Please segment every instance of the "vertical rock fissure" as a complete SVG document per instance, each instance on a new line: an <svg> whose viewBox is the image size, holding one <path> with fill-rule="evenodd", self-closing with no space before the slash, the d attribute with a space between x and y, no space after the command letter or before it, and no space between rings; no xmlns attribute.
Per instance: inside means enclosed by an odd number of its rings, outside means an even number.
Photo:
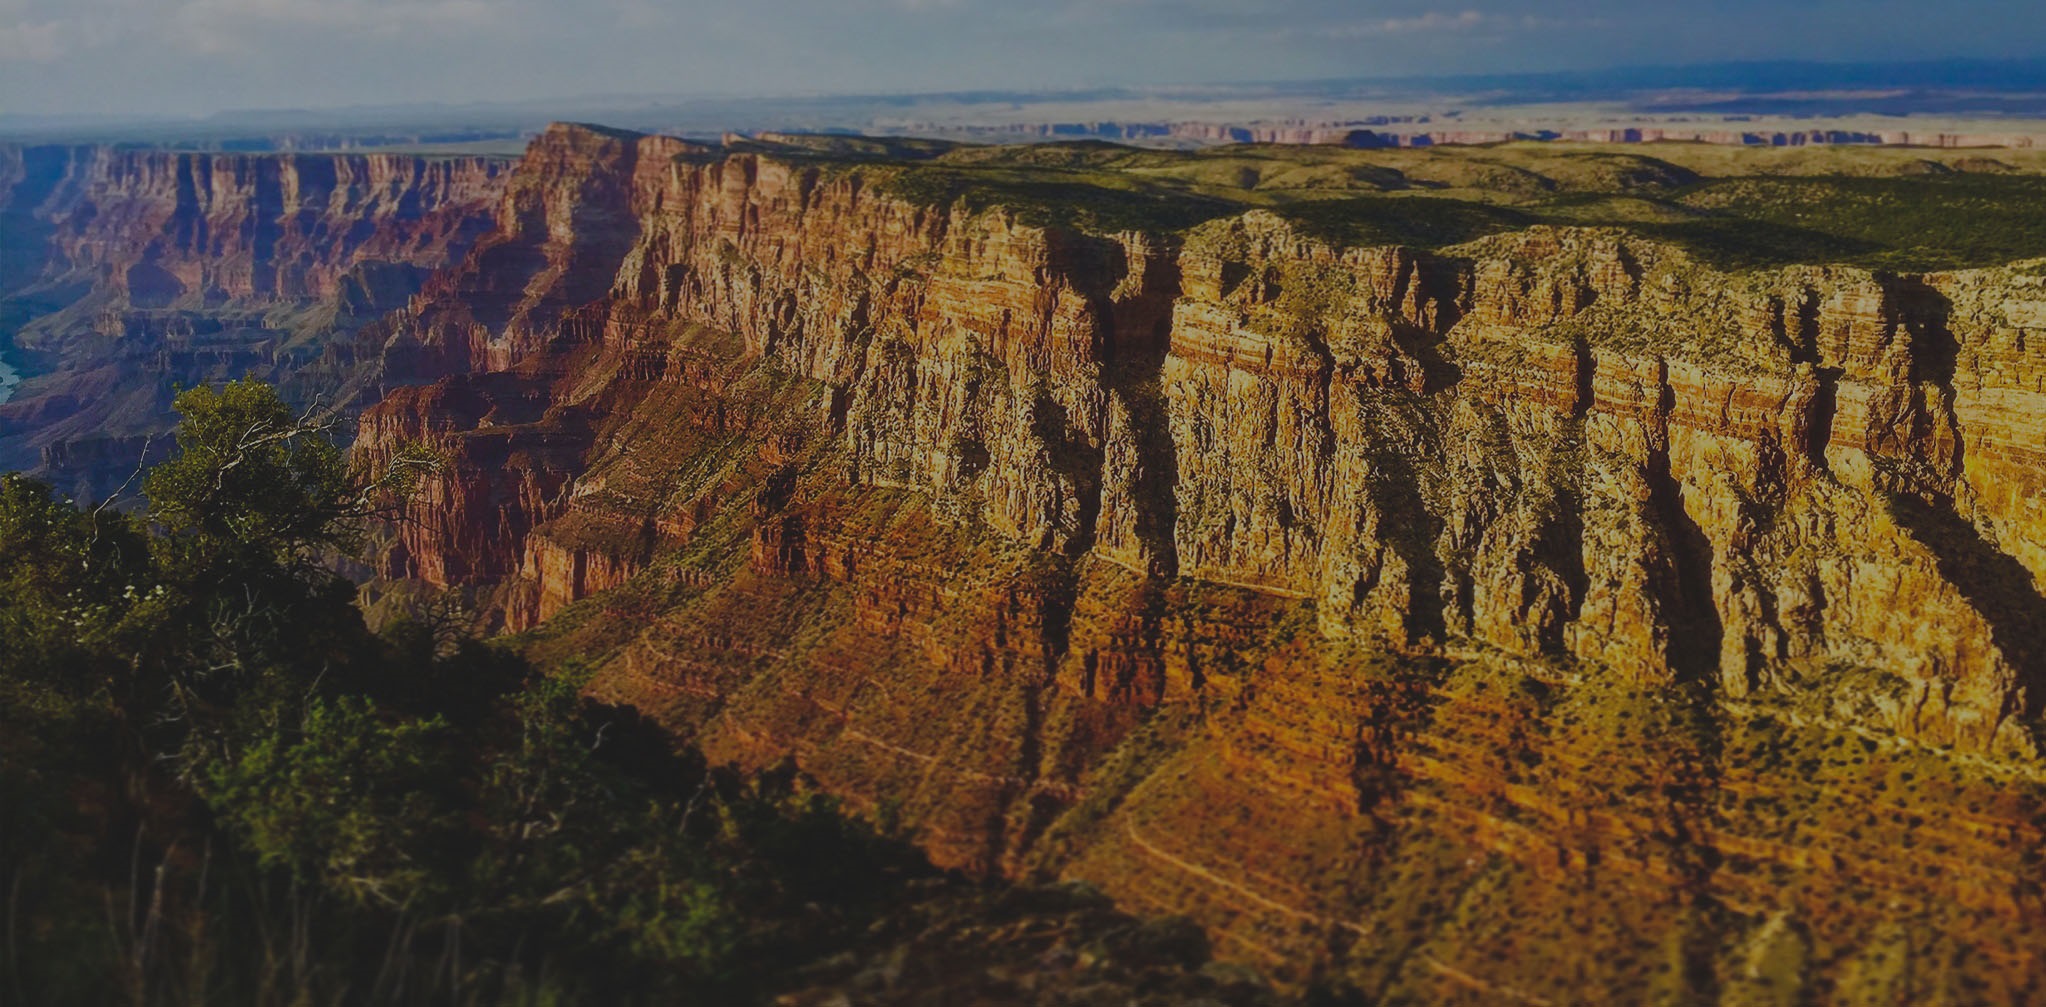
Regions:
<svg viewBox="0 0 2046 1007"><path fill-rule="evenodd" d="M1669 542L1677 595L1674 618L1670 618L1670 671L1683 681L1716 681L1724 626L1713 593L1713 544L1686 508L1684 487L1671 471L1668 424L1676 402L1665 363L1659 365L1659 392L1654 431L1644 472L1648 486L1650 507Z"/></svg>
<svg viewBox="0 0 2046 1007"><path fill-rule="evenodd" d="M1130 488L1136 538L1146 557L1149 575L1175 577L1179 569L1177 541L1177 486L1180 478L1177 444L1172 435L1170 409L1164 390L1163 369L1171 346L1174 306L1181 295L1182 277L1176 255L1139 248L1130 249L1131 256L1151 252L1143 264L1140 290L1105 316L1110 319L1110 361L1105 371L1110 393L1124 406L1135 442L1137 470Z"/></svg>

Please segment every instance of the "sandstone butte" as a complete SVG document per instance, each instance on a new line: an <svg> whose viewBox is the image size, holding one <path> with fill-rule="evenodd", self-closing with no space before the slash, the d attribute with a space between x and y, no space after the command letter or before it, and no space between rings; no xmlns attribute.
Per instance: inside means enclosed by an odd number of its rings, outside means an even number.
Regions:
<svg viewBox="0 0 2046 1007"><path fill-rule="evenodd" d="M1537 227L1435 251L1328 245L1256 210L1173 233L1093 233L899 195L875 171L581 126L555 126L500 181L493 219L398 309L352 337L379 359L383 399L362 414L356 450L370 458L417 439L445 457L378 561L385 583L460 587L540 661L592 664L595 692L639 705L715 756L757 766L788 757L854 807L907 823L938 862L974 871L1089 879L1134 912L1191 914L1221 951L1290 980L1337 977L1388 1003L2014 1003L2046 993L2046 958L2030 934L2046 914L2046 780L2036 739L2046 690L2046 268L2037 263L1920 276L1821 266L1727 273L1621 230ZM318 285L319 268L163 267L181 285Z"/></svg>

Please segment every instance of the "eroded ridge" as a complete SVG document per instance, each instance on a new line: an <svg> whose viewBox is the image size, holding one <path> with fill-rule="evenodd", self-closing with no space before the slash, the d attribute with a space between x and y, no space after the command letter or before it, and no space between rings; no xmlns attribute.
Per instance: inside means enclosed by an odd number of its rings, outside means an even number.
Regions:
<svg viewBox="0 0 2046 1007"><path fill-rule="evenodd" d="M564 125L540 137L509 183L492 233L388 323L391 348L442 368L440 381L395 392L363 419L361 451L423 438L452 461L401 526L385 574L474 587L537 654L596 660L600 692L641 704L724 758L798 761L856 804L904 815L944 863L1091 877L1141 908L1187 912L1279 965L1330 962L1373 988L1480 999L1507 988L1532 1002L1677 990L1724 998L1782 960L1816 990L1968 993L1970 955L2003 993L2034 988L2041 963L2011 938L2036 911L2036 773L2046 462L2046 278L2035 264L1912 276L1826 266L1725 273L1622 230L1534 227L1437 249L1334 246L1267 212L1228 214L1182 230L1101 232L1028 223L1007 209L916 201L874 170Z"/></svg>

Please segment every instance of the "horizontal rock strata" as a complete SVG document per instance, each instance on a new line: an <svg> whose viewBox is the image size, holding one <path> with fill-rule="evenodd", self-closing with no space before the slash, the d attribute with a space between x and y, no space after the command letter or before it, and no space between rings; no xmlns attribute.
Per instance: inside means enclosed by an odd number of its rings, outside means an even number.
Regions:
<svg viewBox="0 0 2046 1007"><path fill-rule="evenodd" d="M283 384L295 399L332 404L374 389L386 367L378 344L355 342L350 335L408 300L434 271L458 260L493 225L492 208L510 170L509 160L373 154L312 155L200 153L97 146L0 147L0 335L31 376L0 409L0 467L37 469L83 496L102 497L118 488L168 431L173 388L255 374Z"/></svg>
<svg viewBox="0 0 2046 1007"><path fill-rule="evenodd" d="M394 395L363 418L363 452L424 440L451 462L416 502L385 573L489 590L496 614L542 657L595 662L599 692L640 704L721 756L762 764L789 755L855 805L909 821L939 860L968 868L1086 876L1144 910L1192 912L1245 960L1341 975L1382 995L1453 1003L1746 999L1776 969L1820 1001L1964 1002L2036 989L2041 963L2013 938L2038 911L2036 727L2041 699L2046 450L2046 278L2035 265L1913 277L1820 267L1728 274L1619 231L1537 228L1438 251L1332 247L1254 212L1175 234L1091 234L897 196L890 170L712 151L661 138L560 126L540 137L508 185L493 232L386 324L389 350L439 381Z"/></svg>

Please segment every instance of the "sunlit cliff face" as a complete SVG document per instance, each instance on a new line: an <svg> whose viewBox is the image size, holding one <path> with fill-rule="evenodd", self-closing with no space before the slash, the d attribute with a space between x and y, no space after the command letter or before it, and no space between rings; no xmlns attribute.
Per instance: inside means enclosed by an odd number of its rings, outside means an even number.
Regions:
<svg viewBox="0 0 2046 1007"><path fill-rule="evenodd" d="M2024 860L2040 811L2033 775L2041 525L2041 280L2026 266L1909 277L1817 266L1723 274L1671 248L1605 230L1539 228L1430 252L1329 246L1264 213L1221 218L1182 234L1095 234L902 200L858 174L563 127L541 138L505 197L498 231L393 326L396 343L468 369L391 397L364 417L362 451L423 437L454 461L401 529L387 574L475 585L539 657L596 662L599 694L640 704L720 757L763 764L789 755L858 805L904 817L943 863L1087 877L1143 911L1195 913L1232 955L1296 973L1316 961L1385 992L1480 999L1503 987L1543 999L1732 996L1758 982L1797 983L1823 997L2011 995L2036 983L2037 960L2016 941L2037 869Z"/></svg>
<svg viewBox="0 0 2046 1007"><path fill-rule="evenodd" d="M82 389L210 375L250 359L365 403L356 449L365 460L421 440L446 462L390 530L370 600L408 583L459 588L538 660L593 664L598 695L636 704L720 760L797 763L857 809L901 822L946 866L1093 880L1137 912L1192 914L1226 955L1295 978L1337 974L1385 998L1454 1002L1745 1002L1769 988L1836 1003L2009 1001L2032 991L2041 794L2036 772L2046 495L2046 281L2034 263L1918 275L1822 265L1732 269L1617 228L1518 226L1429 246L1335 239L1275 213L1225 205L1169 226L1081 226L1000 202L920 198L913 170L768 148L745 154L612 130L561 125L543 134L513 172L481 162L79 157L35 201L54 276L83 276L122 353L48 321L26 331L71 369L28 385L0 420L83 455L103 421ZM1092 208L1099 195L1075 183L1059 197Z"/></svg>

